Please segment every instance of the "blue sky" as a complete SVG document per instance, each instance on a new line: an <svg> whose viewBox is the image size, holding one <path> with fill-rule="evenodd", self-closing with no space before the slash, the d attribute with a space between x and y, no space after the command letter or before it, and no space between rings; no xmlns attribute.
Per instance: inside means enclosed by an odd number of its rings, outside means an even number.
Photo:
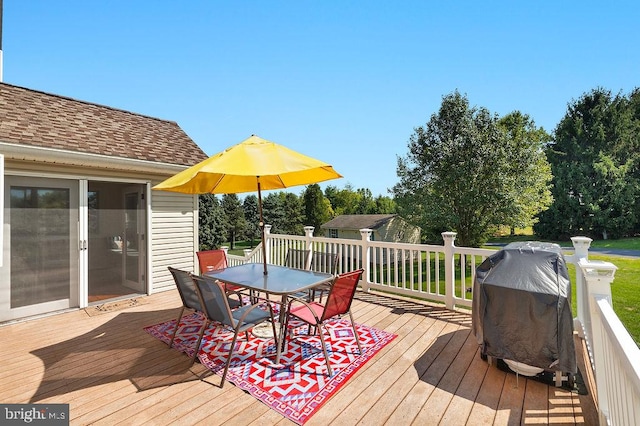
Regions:
<svg viewBox="0 0 640 426"><path fill-rule="evenodd" d="M4 0L3 33L3 81L9 83L177 122L207 154L212 155L255 134L332 164L345 178L325 183L340 187L368 188L376 195L388 195L387 190L397 182L396 158L407 154L407 143L415 127L424 125L441 106L442 97L456 90L467 95L471 105L485 107L501 116L517 109L531 116L537 124L551 132L565 113L568 104L598 86L626 94L640 85L640 3L589 1L486 2L374 1L299 0L295 1L133 0ZM298 194L304 188L292 188Z"/></svg>

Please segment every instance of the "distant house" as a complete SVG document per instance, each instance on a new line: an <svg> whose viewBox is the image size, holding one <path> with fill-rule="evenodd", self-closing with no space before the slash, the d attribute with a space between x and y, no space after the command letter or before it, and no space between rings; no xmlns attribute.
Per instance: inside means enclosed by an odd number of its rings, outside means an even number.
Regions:
<svg viewBox="0 0 640 426"><path fill-rule="evenodd" d="M3 203L0 216L0 322L69 309L86 307L90 304L134 294L147 294L175 287L167 266L195 270L198 241L198 196L151 190L152 186L207 157L188 135L174 122L12 85L0 83L0 198Z"/></svg>
<svg viewBox="0 0 640 426"><path fill-rule="evenodd" d="M340 215L320 226L326 237L352 239L361 239L360 230L367 228L372 230L371 239L373 241L395 242L408 243L420 243L420 228L409 223L396 214L375 214L371 215Z"/></svg>

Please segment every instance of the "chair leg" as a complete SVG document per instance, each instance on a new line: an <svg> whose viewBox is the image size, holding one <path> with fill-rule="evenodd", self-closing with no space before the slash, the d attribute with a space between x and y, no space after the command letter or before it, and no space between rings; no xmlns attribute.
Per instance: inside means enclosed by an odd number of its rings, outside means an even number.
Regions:
<svg viewBox="0 0 640 426"><path fill-rule="evenodd" d="M357 331L355 325L351 311L350 310L348 311L350 318L351 324L354 332L354 336L355 336L359 351L360 355L364 354L363 353L363 352Z"/></svg>
<svg viewBox="0 0 640 426"><path fill-rule="evenodd" d="M237 339L239 331L240 330L236 329L234 335L231 346L229 350L229 352L225 367L221 380L220 388L222 388L224 385L227 373L230 366L230 364L233 353Z"/></svg>
<svg viewBox="0 0 640 426"><path fill-rule="evenodd" d="M198 355L201 342L203 338L203 336L210 323L210 320L206 319L202 328L201 329L197 343L196 343L194 355L192 359L191 366L193 366Z"/></svg>
<svg viewBox="0 0 640 426"><path fill-rule="evenodd" d="M183 315L185 308L184 304L183 306L178 317L176 322L176 326L172 335L171 340L169 344L169 348L171 348L173 343L178 329L180 324L181 319Z"/></svg>
<svg viewBox="0 0 640 426"><path fill-rule="evenodd" d="M268 303L267 306L270 313L270 318L269 322L270 322L272 326L272 330L274 338L274 342L276 347L280 344L278 340L278 335L276 329L274 316L273 318L273 309L270 303ZM288 316L286 316L284 328L285 331L283 336L281 336L282 339L286 339L286 333L288 329ZM284 344L283 346L282 350L284 350ZM246 340L249 340L248 336ZM286 343L286 341L283 341L283 343Z"/></svg>
<svg viewBox="0 0 640 426"><path fill-rule="evenodd" d="M318 325L318 333L320 337L321 343L325 358L328 370L329 377L333 376L332 370L330 365L329 356L326 348L325 341L323 335L323 329L321 325Z"/></svg>

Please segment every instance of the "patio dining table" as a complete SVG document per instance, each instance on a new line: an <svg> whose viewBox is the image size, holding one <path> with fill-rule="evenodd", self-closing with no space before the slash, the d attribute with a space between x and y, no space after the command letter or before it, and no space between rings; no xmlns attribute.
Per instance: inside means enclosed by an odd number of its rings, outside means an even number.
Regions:
<svg viewBox="0 0 640 426"><path fill-rule="evenodd" d="M289 296L331 282L336 277L331 274L298 269L271 264L267 264L267 274L265 274L263 264L249 263L204 273L204 275L226 283L243 287L253 291L263 292L269 295L280 296L279 334L280 341L277 336L273 336L277 346L275 364L280 364L280 357L286 343L286 323L285 318L288 300Z"/></svg>

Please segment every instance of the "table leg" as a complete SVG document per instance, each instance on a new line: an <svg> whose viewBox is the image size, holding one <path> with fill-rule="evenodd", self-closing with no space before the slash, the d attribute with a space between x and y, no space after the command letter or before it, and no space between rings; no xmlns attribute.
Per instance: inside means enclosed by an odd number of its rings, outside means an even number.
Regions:
<svg viewBox="0 0 640 426"><path fill-rule="evenodd" d="M275 336L275 341L277 348L275 364L280 364L280 359L281 353L285 350L286 342L286 331L287 326L286 322L287 302L287 298L286 294L282 296L279 315L279 322L280 326L279 331L279 336ZM277 340L280 339L280 341Z"/></svg>

